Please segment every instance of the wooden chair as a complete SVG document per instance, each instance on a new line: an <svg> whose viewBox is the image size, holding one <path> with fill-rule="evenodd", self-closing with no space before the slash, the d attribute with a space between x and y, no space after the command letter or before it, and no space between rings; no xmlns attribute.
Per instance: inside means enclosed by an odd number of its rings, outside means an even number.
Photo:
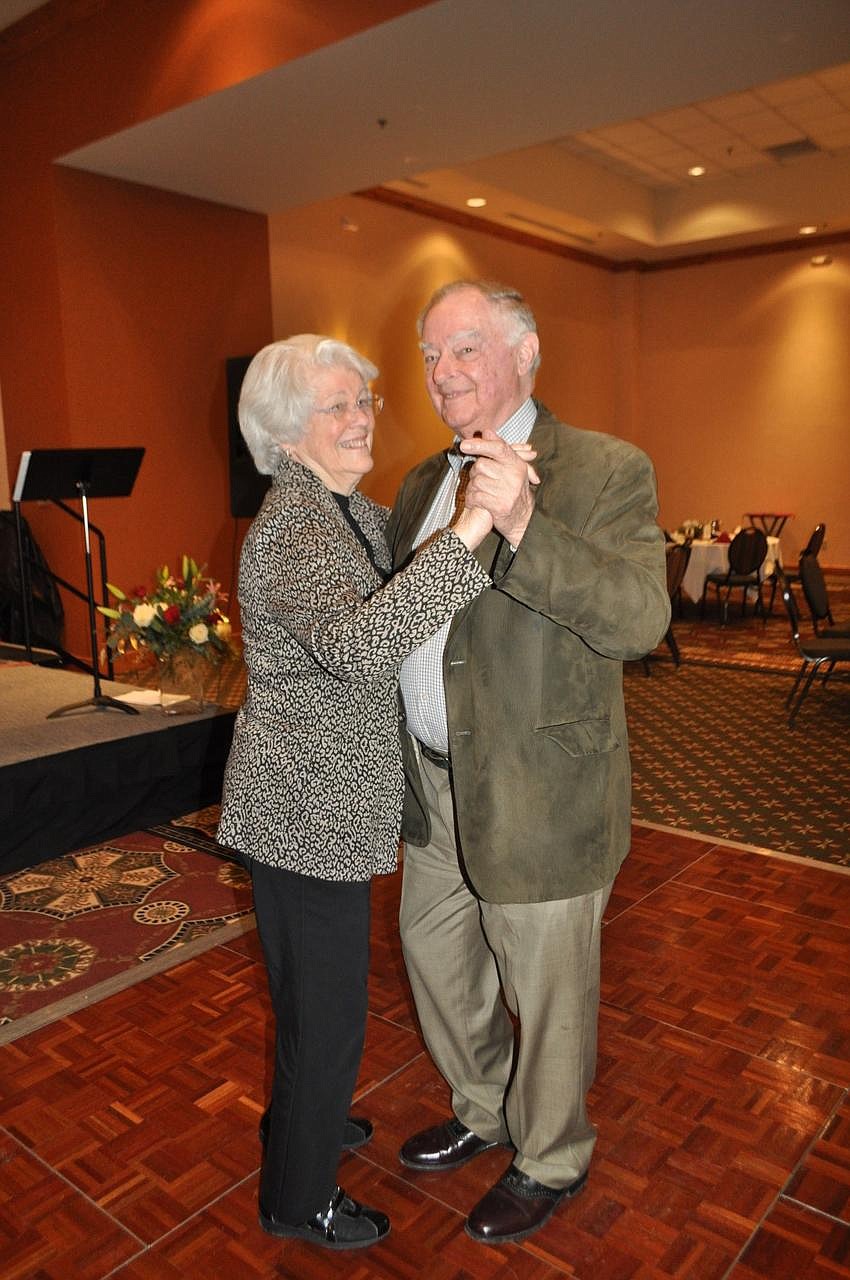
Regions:
<svg viewBox="0 0 850 1280"><path fill-rule="evenodd" d="M737 533L729 545L729 566L727 571L708 574L705 579L700 607L700 616L704 618L706 598L709 585L714 587L721 615L721 624L725 626L728 619L728 606L731 592L739 587L742 591L742 619L746 614L747 591L752 588L758 592L755 607L765 618L765 610L762 595L763 583L758 575L767 553L767 536L762 530L749 525Z"/></svg>

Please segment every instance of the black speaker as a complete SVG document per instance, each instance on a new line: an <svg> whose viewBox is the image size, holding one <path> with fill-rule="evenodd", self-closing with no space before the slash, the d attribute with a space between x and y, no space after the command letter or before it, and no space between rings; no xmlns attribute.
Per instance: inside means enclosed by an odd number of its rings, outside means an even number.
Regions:
<svg viewBox="0 0 850 1280"><path fill-rule="evenodd" d="M238 419L238 403L242 382L253 356L241 356L226 359L226 373L228 404L229 472L231 515L235 518L253 518L259 509L272 478L258 473L241 434Z"/></svg>

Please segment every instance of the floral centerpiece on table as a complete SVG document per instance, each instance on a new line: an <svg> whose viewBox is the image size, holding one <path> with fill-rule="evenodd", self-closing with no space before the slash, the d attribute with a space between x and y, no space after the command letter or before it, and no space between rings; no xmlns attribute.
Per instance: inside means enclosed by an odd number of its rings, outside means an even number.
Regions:
<svg viewBox="0 0 850 1280"><path fill-rule="evenodd" d="M691 519L684 521L673 534L673 540L679 543L690 543L696 538L701 538L705 522Z"/></svg>
<svg viewBox="0 0 850 1280"><path fill-rule="evenodd" d="M231 624L220 607L227 601L218 582L208 577L191 557L183 555L181 576L173 576L166 564L155 570L154 588L136 587L128 594L112 584L107 584L110 595L118 602L118 607L98 606L99 611L112 622L107 639L108 646L116 653L123 654L130 650L147 650L161 660L192 654L213 662L235 652L231 637Z"/></svg>

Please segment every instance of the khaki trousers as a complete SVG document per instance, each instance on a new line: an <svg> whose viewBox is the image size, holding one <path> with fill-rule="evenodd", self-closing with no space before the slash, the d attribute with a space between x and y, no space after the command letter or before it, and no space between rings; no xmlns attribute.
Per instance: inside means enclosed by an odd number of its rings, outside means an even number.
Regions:
<svg viewBox="0 0 850 1280"><path fill-rule="evenodd" d="M515 1163L523 1172L550 1187L564 1187L588 1167L597 1134L587 1116L586 1099L596 1068L601 920L612 886L576 898L531 904L496 904L479 900L464 881L457 850L450 774L423 758L419 763L432 823L431 843L426 848L405 847L400 926L405 960L426 1045L435 1063L451 1087L453 1113L484 1140L512 1143L516 1150ZM517 1037L505 1004L520 1026Z"/></svg>

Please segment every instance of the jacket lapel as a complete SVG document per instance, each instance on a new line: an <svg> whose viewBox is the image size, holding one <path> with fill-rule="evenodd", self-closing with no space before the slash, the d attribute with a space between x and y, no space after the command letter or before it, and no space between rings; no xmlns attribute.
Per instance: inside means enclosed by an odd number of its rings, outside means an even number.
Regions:
<svg viewBox="0 0 850 1280"><path fill-rule="evenodd" d="M418 473L409 483L409 493L403 507L396 507L397 526L392 549L393 564L397 568L403 566L408 560L412 552L414 540L432 502L447 467L446 451L428 458L420 467Z"/></svg>

